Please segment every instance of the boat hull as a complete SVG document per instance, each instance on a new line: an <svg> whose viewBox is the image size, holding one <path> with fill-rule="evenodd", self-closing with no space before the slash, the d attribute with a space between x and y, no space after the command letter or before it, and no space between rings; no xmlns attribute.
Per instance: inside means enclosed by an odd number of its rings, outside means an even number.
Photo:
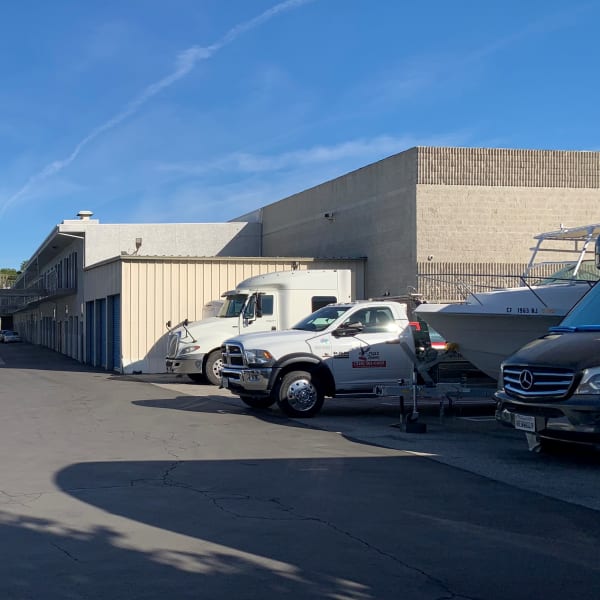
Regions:
<svg viewBox="0 0 600 600"><path fill-rule="evenodd" d="M437 331L450 343L456 344L461 355L483 372L494 379L498 380L501 362L528 342L545 334L548 328L559 324L565 314L539 315L502 315L496 314L448 312L443 310L447 305L424 304L418 307L416 312L428 325Z"/></svg>

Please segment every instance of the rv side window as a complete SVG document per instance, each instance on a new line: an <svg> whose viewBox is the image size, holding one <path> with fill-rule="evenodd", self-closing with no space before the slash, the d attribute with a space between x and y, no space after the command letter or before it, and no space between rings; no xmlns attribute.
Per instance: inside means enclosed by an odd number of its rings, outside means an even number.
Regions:
<svg viewBox="0 0 600 600"><path fill-rule="evenodd" d="M314 312L319 309L329 304L337 302L337 298L333 296L314 296L311 300L311 312Z"/></svg>
<svg viewBox="0 0 600 600"><path fill-rule="evenodd" d="M273 295L265 295L261 294L261 310L263 316L273 315Z"/></svg>

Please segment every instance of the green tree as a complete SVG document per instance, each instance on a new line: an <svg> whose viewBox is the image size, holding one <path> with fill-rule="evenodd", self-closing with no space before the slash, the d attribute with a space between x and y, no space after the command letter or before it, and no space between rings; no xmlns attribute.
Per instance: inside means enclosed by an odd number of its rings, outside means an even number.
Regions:
<svg viewBox="0 0 600 600"><path fill-rule="evenodd" d="M0 288L6 289L11 287L17 277L18 273L15 269L9 268L0 268Z"/></svg>

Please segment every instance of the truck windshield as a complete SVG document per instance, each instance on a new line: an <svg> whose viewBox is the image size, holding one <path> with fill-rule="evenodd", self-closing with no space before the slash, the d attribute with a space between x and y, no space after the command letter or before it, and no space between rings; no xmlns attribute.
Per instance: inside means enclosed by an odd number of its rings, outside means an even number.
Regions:
<svg viewBox="0 0 600 600"><path fill-rule="evenodd" d="M225 300L218 313L217 317L223 318L238 317L241 313L247 298L247 294L234 294L225 296Z"/></svg>
<svg viewBox="0 0 600 600"><path fill-rule="evenodd" d="M559 326L561 328L575 329L586 326L600 326L600 284L595 284L589 292L583 296L579 302L575 305L562 321Z"/></svg>
<svg viewBox="0 0 600 600"><path fill-rule="evenodd" d="M314 331L323 331L347 311L351 307L345 306L335 306L331 305L322 308L314 312L291 328L295 330Z"/></svg>

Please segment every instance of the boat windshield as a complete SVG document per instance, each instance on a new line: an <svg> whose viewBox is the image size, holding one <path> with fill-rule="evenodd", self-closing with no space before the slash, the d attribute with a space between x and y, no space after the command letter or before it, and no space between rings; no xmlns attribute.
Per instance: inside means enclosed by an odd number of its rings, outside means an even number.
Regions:
<svg viewBox="0 0 600 600"><path fill-rule="evenodd" d="M600 280L600 271L597 269L593 260L583 260L577 270L577 263L568 264L549 276L545 277L533 282L533 285L545 285L575 281L596 281Z"/></svg>
<svg viewBox="0 0 600 600"><path fill-rule="evenodd" d="M562 321L559 326L552 328L551 331L566 331L589 330L600 330L600 284L595 284L581 299L571 310Z"/></svg>
<svg viewBox="0 0 600 600"><path fill-rule="evenodd" d="M242 311L247 298L247 294L233 294L224 296L225 300L216 317L224 318L239 317Z"/></svg>
<svg viewBox="0 0 600 600"><path fill-rule="evenodd" d="M329 305L314 312L296 324L296 325L291 328L295 330L312 331L320 332L324 330L335 321L341 317L350 307L348 306L343 306Z"/></svg>

